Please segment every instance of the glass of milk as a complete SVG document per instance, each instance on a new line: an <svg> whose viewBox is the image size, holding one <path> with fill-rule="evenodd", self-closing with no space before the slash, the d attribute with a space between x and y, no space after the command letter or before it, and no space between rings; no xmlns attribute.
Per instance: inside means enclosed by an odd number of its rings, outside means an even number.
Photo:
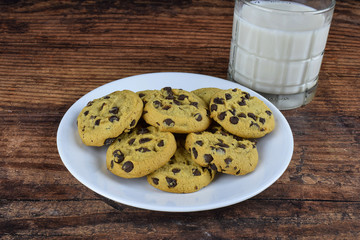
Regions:
<svg viewBox="0 0 360 240"><path fill-rule="evenodd" d="M257 1L245 0L236 0L235 4L232 36L228 74L228 78L260 93L269 100L281 110L292 109L305 105L313 99L317 86L318 78L336 0L292 0L288 1L276 0L261 0Z"/></svg>

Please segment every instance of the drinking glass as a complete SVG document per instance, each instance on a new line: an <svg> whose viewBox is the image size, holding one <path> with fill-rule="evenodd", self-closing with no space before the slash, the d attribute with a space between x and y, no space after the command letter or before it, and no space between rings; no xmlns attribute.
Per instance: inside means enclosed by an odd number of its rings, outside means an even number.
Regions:
<svg viewBox="0 0 360 240"><path fill-rule="evenodd" d="M260 93L281 110L292 109L308 104L314 97L318 83L318 78L335 5L335 0L290 0L286 1L278 0L262 0L258 1L244 0L236 0L235 2L232 37L228 73L228 79L239 83Z"/></svg>

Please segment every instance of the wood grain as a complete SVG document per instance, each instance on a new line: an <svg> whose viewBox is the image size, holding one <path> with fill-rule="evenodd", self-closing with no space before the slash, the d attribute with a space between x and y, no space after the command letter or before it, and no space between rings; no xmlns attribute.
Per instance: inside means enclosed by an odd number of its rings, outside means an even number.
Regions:
<svg viewBox="0 0 360 240"><path fill-rule="evenodd" d="M315 99L305 107L283 112L292 128L295 142L293 157L289 167L278 181L262 193L244 202L216 210L190 213L170 213L148 211L116 203L96 194L81 184L67 171L57 152L56 133L60 121L65 112L78 98L97 87L114 80L143 73L172 71L197 73L226 78L231 35L234 2L217 0L142 1L35 1L8 0L0 2L0 209L0 235L1 239L188 239L360 239L360 227L360 110L360 6L357 0L338 1L335 10L321 71L318 90Z"/></svg>

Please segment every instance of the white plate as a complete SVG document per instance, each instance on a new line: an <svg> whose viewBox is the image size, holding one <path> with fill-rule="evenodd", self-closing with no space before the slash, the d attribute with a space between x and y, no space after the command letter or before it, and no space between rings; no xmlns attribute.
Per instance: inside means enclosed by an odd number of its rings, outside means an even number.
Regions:
<svg viewBox="0 0 360 240"><path fill-rule="evenodd" d="M255 196L270 186L283 174L291 160L293 151L293 137L288 122L278 109L263 97L249 89L238 84L225 80L204 75L185 73L164 73L147 74L130 77L108 83L86 94L73 104L65 114L60 123L57 134L57 145L60 156L64 164L73 176L83 184L100 195L120 203L140 208L152 210L174 212L188 212L214 209L235 204ZM148 184L145 177L137 179L125 179L115 176L106 169L106 147L89 147L82 144L77 132L76 120L79 113L90 100L101 97L116 90L128 89L134 91L149 89L160 89L167 86L174 88L181 88L189 91L205 87L215 87L223 89L239 88L264 101L273 112L276 122L276 127L274 131L258 141L259 162L254 172L244 176L233 176L219 173L210 185L195 193L183 194L168 193L156 189Z"/></svg>

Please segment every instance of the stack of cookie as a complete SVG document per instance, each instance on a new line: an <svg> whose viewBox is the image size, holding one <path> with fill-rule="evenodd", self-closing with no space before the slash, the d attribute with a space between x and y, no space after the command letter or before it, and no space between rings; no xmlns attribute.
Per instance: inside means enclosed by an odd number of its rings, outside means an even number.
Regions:
<svg viewBox="0 0 360 240"><path fill-rule="evenodd" d="M190 92L180 89L166 87L160 90L147 90L136 93L128 90L117 91L88 103L80 113L77 121L79 134L84 144L91 146L97 146L110 145L107 151L106 158L107 167L113 174L125 178L137 178L146 176L149 184L163 191L179 193L188 193L197 191L211 183L217 172L234 175L244 175L253 171L256 167L258 160L258 154L255 140L271 132L276 127L273 115L269 108L260 100L239 89L222 90L217 88L203 88Z"/></svg>

